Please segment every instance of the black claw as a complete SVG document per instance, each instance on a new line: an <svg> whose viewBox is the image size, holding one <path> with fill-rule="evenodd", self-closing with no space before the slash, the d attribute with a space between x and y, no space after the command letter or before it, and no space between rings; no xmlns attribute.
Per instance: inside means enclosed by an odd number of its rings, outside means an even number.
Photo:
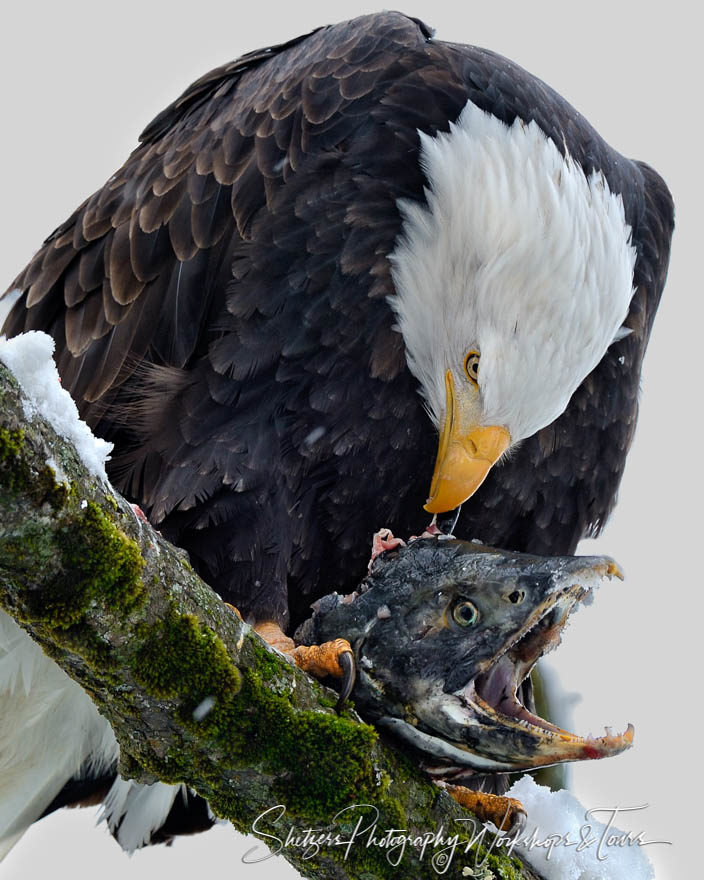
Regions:
<svg viewBox="0 0 704 880"><path fill-rule="evenodd" d="M453 535L461 510L461 505L460 505L453 510L443 514L438 514L436 521L437 526L444 535Z"/></svg>
<svg viewBox="0 0 704 880"><path fill-rule="evenodd" d="M338 661L343 670L342 686L339 699L336 706L336 711L339 712L350 695L354 686L356 675L356 669L354 656L350 651L346 651L338 657Z"/></svg>
<svg viewBox="0 0 704 880"><path fill-rule="evenodd" d="M527 821L527 816L525 812L521 811L517 811L514 816L508 832L503 832L506 836L512 839L518 837L525 829Z"/></svg>

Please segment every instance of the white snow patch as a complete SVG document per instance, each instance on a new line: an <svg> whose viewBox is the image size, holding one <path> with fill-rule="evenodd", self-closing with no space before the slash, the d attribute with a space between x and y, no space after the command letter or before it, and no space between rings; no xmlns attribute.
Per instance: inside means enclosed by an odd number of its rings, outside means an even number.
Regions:
<svg viewBox="0 0 704 880"><path fill-rule="evenodd" d="M69 480L60 464L55 460L53 456L49 456L46 463L51 468L54 473L55 477L57 483L69 484Z"/></svg>
<svg viewBox="0 0 704 880"><path fill-rule="evenodd" d="M527 775L515 782L506 795L519 799L527 810L526 828L520 835L516 850L547 880L654 880L654 870L638 838L638 811L624 811L617 814L616 821L628 825L628 830L620 830L612 819L612 811L619 805L609 804L607 810L602 810L603 804L595 805L594 816L568 791L553 792L548 788L537 784Z"/></svg>
<svg viewBox="0 0 704 880"><path fill-rule="evenodd" d="M61 387L59 376L53 358L54 340L43 332L31 331L9 339L0 336L0 359L15 376L27 398L23 403L26 418L38 415L46 419L59 435L72 442L81 460L89 472L107 482L105 464L113 448L113 444L94 436L87 424L80 419L75 403L68 392ZM48 462L60 478L55 462Z"/></svg>

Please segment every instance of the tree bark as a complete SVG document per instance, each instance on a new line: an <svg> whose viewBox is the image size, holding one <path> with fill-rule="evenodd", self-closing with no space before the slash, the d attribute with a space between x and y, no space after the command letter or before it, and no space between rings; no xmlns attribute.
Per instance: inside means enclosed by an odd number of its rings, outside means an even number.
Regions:
<svg viewBox="0 0 704 880"><path fill-rule="evenodd" d="M336 696L274 652L195 574L184 553L168 543L108 486L87 474L72 445L37 416L26 418L20 388L9 371L0 363L0 604L89 695L114 729L121 748L120 774L144 782L185 783L208 801L214 811L244 833L255 833L307 877L344 878L470 876L535 879L537 875L502 847L491 848L491 834L466 851L474 826L473 817L433 784L399 751L387 744L351 710L335 714ZM371 842L368 827L375 818L377 843L393 828L394 836L459 835L459 844L387 847ZM280 846L290 832L301 837L311 826L340 837L319 847ZM261 846L253 859L267 854Z"/></svg>

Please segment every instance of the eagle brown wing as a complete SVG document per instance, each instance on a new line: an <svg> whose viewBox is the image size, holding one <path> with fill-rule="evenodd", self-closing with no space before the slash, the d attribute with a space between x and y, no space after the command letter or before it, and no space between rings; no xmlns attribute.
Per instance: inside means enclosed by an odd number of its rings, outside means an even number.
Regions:
<svg viewBox="0 0 704 880"><path fill-rule="evenodd" d="M180 369L205 352L217 333L212 327L221 320L235 261L241 275L253 224L263 211L275 212L278 187L306 164L311 151L332 150L368 117L369 98L406 48L421 46L430 33L414 21L398 14L388 14L330 28L322 28L281 45L252 52L201 77L145 128L139 146L120 169L55 231L10 287L23 292L4 329L10 335L29 329L50 330L56 339L58 364L64 383L90 417L90 405L124 382L143 360ZM351 245L350 260L365 260Z"/></svg>

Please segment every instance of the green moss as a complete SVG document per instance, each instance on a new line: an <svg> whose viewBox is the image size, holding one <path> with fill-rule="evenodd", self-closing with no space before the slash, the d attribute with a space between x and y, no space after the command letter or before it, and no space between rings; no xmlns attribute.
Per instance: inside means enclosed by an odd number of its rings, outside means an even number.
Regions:
<svg viewBox="0 0 704 880"><path fill-rule="evenodd" d="M127 615L142 603L145 597L144 586L140 576L144 563L138 546L114 525L94 502L88 502L85 508L60 529L57 535L60 553L60 569L58 574L35 601L33 606L30 593L29 612L33 618L58 629L67 629L80 623L91 601L100 601Z"/></svg>
<svg viewBox="0 0 704 880"><path fill-rule="evenodd" d="M116 670L118 665L110 645L105 641L90 627L82 622L54 635L62 646L73 653L78 654L92 667L99 669L101 678L116 685L120 682L120 678L111 676L111 670Z"/></svg>
<svg viewBox="0 0 704 880"><path fill-rule="evenodd" d="M38 568L42 569L49 568L54 564L56 557L56 548L51 532L46 529L44 525L33 520L29 520L25 522L9 536L4 536L1 551L2 557L11 568L17 573L24 572L31 573Z"/></svg>
<svg viewBox="0 0 704 880"><path fill-rule="evenodd" d="M100 600L128 614L144 599L144 589L140 576L144 563L138 546L116 527L93 501L79 509L72 487L57 482L54 471L47 464L37 471L31 466L25 453L25 435L23 431L0 428L0 484L14 496L27 496L34 505L50 504L54 511L64 510L65 523L54 535L40 523L29 522L3 542L3 555L12 562L13 568L30 573L38 568L58 572L39 595L33 597L33 591L27 591L27 615L37 623L64 630L79 624L90 602Z"/></svg>
<svg viewBox="0 0 704 880"><path fill-rule="evenodd" d="M259 677L264 681L269 682L273 681L281 675L281 661L257 639L251 639L247 646L248 651L253 657Z"/></svg>
<svg viewBox="0 0 704 880"><path fill-rule="evenodd" d="M0 428L0 460L3 464L16 462L21 453L24 437L24 433L22 430L10 431L4 428Z"/></svg>
<svg viewBox="0 0 704 880"><path fill-rule="evenodd" d="M118 769L119 774L125 779L129 779L139 777L145 768L131 755L124 749L124 748L120 750Z"/></svg>
<svg viewBox="0 0 704 880"><path fill-rule="evenodd" d="M246 672L242 692L242 707L235 705L229 719L229 734L243 755L261 765L265 771L277 775L276 793L291 809L312 817L328 816L359 797L376 796L371 750L377 736L372 728L321 710L294 711L288 699L271 692L256 673Z"/></svg>
<svg viewBox="0 0 704 880"><path fill-rule="evenodd" d="M329 712L319 710L295 711L288 696L270 689L271 680L282 676L281 661L252 640L248 646L254 650L254 668L241 672L232 662L222 641L192 615L178 613L173 607L166 617L154 625L146 643L134 658L133 669L136 680L149 692L157 697L180 700L179 716L185 727L209 739L226 754L229 767L259 766L262 771L277 778L277 793L294 811L313 817L329 815L362 795L378 795L370 753L377 736L373 728ZM210 711L200 720L193 719L193 712L207 697L214 702Z"/></svg>
<svg viewBox="0 0 704 880"><path fill-rule="evenodd" d="M0 427L0 480L2 485L13 493L25 493L37 504L49 503L55 511L60 509L66 501L69 490L65 484L57 483L54 471L47 464L36 472L30 467L23 453L24 433L21 429L12 431Z"/></svg>
<svg viewBox="0 0 704 880"><path fill-rule="evenodd" d="M173 607L164 619L152 626L147 641L134 660L135 677L152 694L161 698L180 698L184 701L183 710L191 716L196 707L207 697L222 698L238 693L241 683L241 677L238 669L232 662L222 641L208 628L203 626L193 614L179 614Z"/></svg>

